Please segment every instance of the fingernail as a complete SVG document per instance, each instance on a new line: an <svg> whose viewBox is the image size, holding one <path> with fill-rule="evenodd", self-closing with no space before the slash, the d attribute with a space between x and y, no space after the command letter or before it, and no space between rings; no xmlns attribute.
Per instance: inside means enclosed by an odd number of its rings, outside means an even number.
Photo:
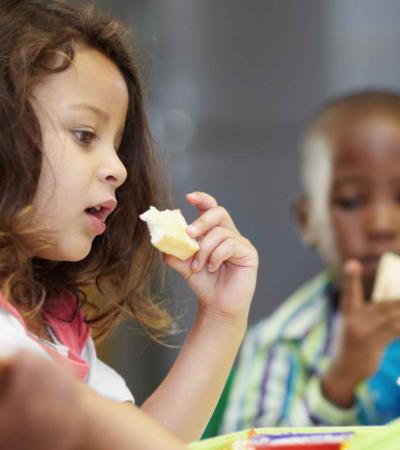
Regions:
<svg viewBox="0 0 400 450"><path fill-rule="evenodd" d="M187 231L191 234L195 234L198 230L196 226L195 225L191 225L187 227Z"/></svg>
<svg viewBox="0 0 400 450"><path fill-rule="evenodd" d="M212 271L213 269L213 265L214 264L210 263L208 265L208 271Z"/></svg>
<svg viewBox="0 0 400 450"><path fill-rule="evenodd" d="M198 267L198 265L199 265L197 260L193 260L191 266L192 271L196 271Z"/></svg>

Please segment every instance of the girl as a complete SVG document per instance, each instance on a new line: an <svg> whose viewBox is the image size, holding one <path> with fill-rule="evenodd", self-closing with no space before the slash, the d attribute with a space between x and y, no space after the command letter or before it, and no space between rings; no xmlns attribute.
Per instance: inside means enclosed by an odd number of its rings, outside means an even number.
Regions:
<svg viewBox="0 0 400 450"><path fill-rule="evenodd" d="M15 349L29 349L61 363L93 389L79 384L73 389L78 399L73 409L87 428L86 438L73 445L94 449L117 448L181 448L179 441L188 442L199 437L216 403L245 331L249 307L256 281L257 253L249 241L240 235L228 213L208 194L197 192L187 195L188 202L199 209L200 217L187 228L190 236L200 239L200 250L189 260L184 262L165 255L165 261L185 278L199 299L198 315L174 366L162 384L143 405L144 414L132 406L133 398L122 379L110 368L97 359L89 327L99 335L106 333L128 312L153 333L165 332L170 322L169 315L155 303L154 286L161 285L155 277L160 268L158 253L151 248L145 224L137 216L152 204L161 205L155 154L151 144L136 67L130 58L124 30L118 23L100 15L91 8L76 8L55 0L8 0L0 5L0 285L1 289L0 328L0 349L4 355ZM96 287L103 303L96 308L90 304L82 289Z"/></svg>

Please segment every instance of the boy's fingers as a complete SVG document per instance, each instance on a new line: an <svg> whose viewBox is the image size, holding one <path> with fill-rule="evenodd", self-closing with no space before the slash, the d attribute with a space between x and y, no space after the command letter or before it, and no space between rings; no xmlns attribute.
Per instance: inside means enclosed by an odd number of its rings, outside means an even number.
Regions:
<svg viewBox="0 0 400 450"><path fill-rule="evenodd" d="M344 313L348 313L357 309L363 306L364 302L363 298L362 279L361 277L362 273L362 268L359 262L355 260L348 260L344 266L343 282L341 302L341 308Z"/></svg>

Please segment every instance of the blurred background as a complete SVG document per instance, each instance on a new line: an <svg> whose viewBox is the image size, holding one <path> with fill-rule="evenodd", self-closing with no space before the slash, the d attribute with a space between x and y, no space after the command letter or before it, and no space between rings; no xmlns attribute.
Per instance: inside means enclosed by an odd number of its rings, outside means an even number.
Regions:
<svg viewBox="0 0 400 450"><path fill-rule="evenodd" d="M313 112L326 99L353 89L372 87L399 89L400 85L400 59L398 55L400 45L400 2L395 0L132 0L97 0L98 4L110 11L132 29L147 95L148 110L153 133L168 162L175 204L191 222L197 213L185 204L184 194L194 190L204 190L215 196L231 213L239 229L258 248L260 259L259 279L250 317L252 323L272 312L292 291L322 267L317 255L302 245L290 208L291 203L299 192L298 147L302 129ZM139 404L156 388L170 367L196 311L196 301L180 280L171 274L169 281L169 292L182 332L169 341L173 346L154 344L137 334L135 323L125 323L101 348L102 357L125 377Z"/></svg>

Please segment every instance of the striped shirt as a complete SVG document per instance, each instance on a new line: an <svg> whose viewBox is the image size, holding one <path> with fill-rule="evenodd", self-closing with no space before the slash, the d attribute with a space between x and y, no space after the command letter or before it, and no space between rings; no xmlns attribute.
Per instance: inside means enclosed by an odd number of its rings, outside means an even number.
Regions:
<svg viewBox="0 0 400 450"><path fill-rule="evenodd" d="M396 340L389 345L383 357L378 372L372 377L358 386L354 405L347 409L337 407L324 398L320 383L321 375L328 368L336 349L340 328L340 316L337 306L338 295L331 275L327 272L323 272L311 280L285 301L271 317L264 320L250 329L245 339L240 353L238 365L234 372L223 420L219 432L226 433L251 427L290 426L381 424L400 416L400 388L397 383L400 373L400 341Z"/></svg>

